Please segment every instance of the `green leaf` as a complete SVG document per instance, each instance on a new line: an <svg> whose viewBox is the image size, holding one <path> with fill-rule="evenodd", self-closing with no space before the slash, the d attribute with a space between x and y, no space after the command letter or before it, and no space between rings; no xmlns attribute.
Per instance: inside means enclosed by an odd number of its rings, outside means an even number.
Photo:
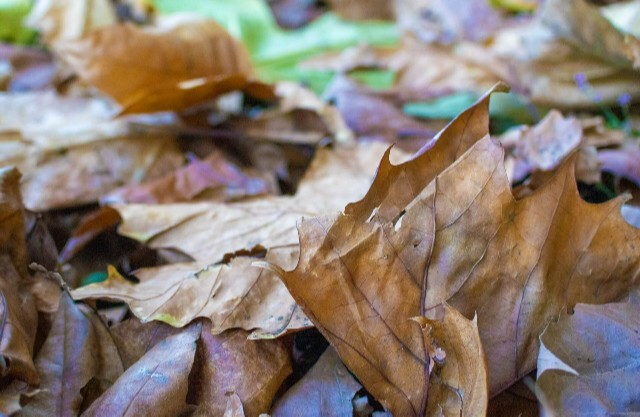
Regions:
<svg viewBox="0 0 640 417"><path fill-rule="evenodd" d="M19 43L30 43L34 42L37 34L34 30L27 28L23 25L23 19L27 16L31 9L33 1L28 0L0 0L0 41L5 41Z"/></svg>

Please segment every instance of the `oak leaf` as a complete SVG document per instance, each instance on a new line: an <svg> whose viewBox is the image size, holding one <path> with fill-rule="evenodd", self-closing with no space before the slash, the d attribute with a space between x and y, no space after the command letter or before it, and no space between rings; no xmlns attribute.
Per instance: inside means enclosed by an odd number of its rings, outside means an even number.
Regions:
<svg viewBox="0 0 640 417"><path fill-rule="evenodd" d="M558 321L550 324L540 338L541 345L538 361L538 375L536 390L546 414L567 416L594 415L631 415L639 413L638 403L640 388L637 383L640 370L640 343L638 339L638 328L640 328L640 301L634 293L628 302L599 305L577 304L572 316L563 311L560 315Z"/></svg>
<svg viewBox="0 0 640 417"><path fill-rule="evenodd" d="M548 183L521 201L513 198L504 167L502 148L487 136L486 100L466 111L444 130L433 147L409 161L394 167L384 157L371 189L362 201L348 205L337 219L319 218L303 221L300 227L301 256L295 270L283 273L285 284L308 316L336 348L344 362L390 411L404 415L419 415L427 387L423 367L427 364L423 340L408 323L410 317L432 314L435 308L445 301L469 318L477 313L480 338L488 360L491 394L497 394L535 368L539 337L548 322L564 307L580 302L604 303L619 299L638 283L640 232L620 217L621 198L597 206L584 202L578 194L572 157ZM474 146L460 146L462 139L456 129L477 128Z"/></svg>
<svg viewBox="0 0 640 417"><path fill-rule="evenodd" d="M194 262L145 269L135 272L141 283L134 284L120 277L115 270L107 281L73 290L74 299L105 298L126 301L135 315L144 321L161 320L176 326L183 326L198 316L212 319L214 334L235 327L258 331L254 336L263 335L272 337L291 329L306 327L310 325L279 279L272 272L251 266L255 258L245 256L267 251L265 259L287 268L292 268L298 255L296 223L301 217L337 211L350 201L359 199L369 185L378 161L387 146L375 142L356 145L320 150L303 179L295 196L269 197L231 204L200 203L157 205L130 205L114 206L124 221L118 230L121 234L141 241L153 248L173 248L193 258Z"/></svg>
<svg viewBox="0 0 640 417"><path fill-rule="evenodd" d="M96 29L81 39L58 44L57 51L81 78L115 99L120 105L124 113L145 113L167 110L181 110L234 90L245 89L260 97L273 99L273 94L268 87L255 81L249 55L245 48L220 26L215 21L186 15L168 17L157 26L141 28L127 23Z"/></svg>

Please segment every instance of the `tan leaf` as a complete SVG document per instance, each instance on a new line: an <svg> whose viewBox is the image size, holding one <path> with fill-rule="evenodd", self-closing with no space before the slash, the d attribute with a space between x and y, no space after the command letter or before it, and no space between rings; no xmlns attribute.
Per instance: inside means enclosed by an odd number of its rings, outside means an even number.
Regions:
<svg viewBox="0 0 640 417"><path fill-rule="evenodd" d="M196 350L196 343L201 331L201 324L194 324L175 335L171 336L157 344L132 366L120 376L117 381L82 414L83 416L112 415L116 416L125 415L152 415L162 417L171 417L179 415L186 407L189 374L192 367Z"/></svg>
<svg viewBox="0 0 640 417"><path fill-rule="evenodd" d="M335 222L327 217L303 221L300 230L301 255L296 270L284 273L283 279L294 297L317 327L334 346L345 363L376 398L395 415L420 416L425 414L429 374L428 350L420 328L409 319L420 315L423 281L433 234L432 205L416 202L426 213L415 214L420 221L406 209L427 184L450 165L477 141L487 135L489 97L487 93L477 104L460 115L441 133L431 149L426 149L408 162L395 166L384 156L369 192L360 202L349 204ZM401 219L404 210L408 213Z"/></svg>
<svg viewBox="0 0 640 417"><path fill-rule="evenodd" d="M563 165L550 182L525 199L514 200L504 168L502 148L488 137L481 139L447 168L454 154L464 151L457 129L471 125L477 129L476 139L487 134L486 107L476 106L467 111L442 133L435 145L418 157L394 167L384 158L367 197L346 207L336 221L325 218L305 220L300 227L301 255L297 268L283 274L287 287L312 321L334 345L345 363L390 411L404 415L418 415L424 390L425 345L407 318L428 314L445 301L469 318L477 313L480 338L489 363L490 391L495 395L535 368L539 334L563 306L579 302L602 303L621 298L638 283L640 231L627 224L620 215L620 198L597 206L581 201L575 183L573 160ZM476 112L484 116L468 120ZM459 124L465 116L469 124ZM394 186L401 177L402 187Z"/></svg>
<svg viewBox="0 0 640 417"><path fill-rule="evenodd" d="M220 26L215 21L189 16L177 15L169 18L158 26L141 28L128 24L120 24L96 30L79 40L59 44L58 51L83 80L93 85L115 99L126 113L143 113L166 110L181 110L233 90L250 88L254 78L248 52ZM255 84L254 89L258 96L272 96L267 87L261 87Z"/></svg>
<svg viewBox="0 0 640 417"><path fill-rule="evenodd" d="M288 350L283 340L247 340L248 333L241 330L232 330L216 336L211 334L209 324L205 323L199 344L190 382L194 388L190 393L190 402L199 406L195 414L204 416L221 415L225 412L225 398L228 393L234 393L242 404L246 417L257 417L262 413L268 411L279 388L292 371Z"/></svg>
<svg viewBox="0 0 640 417"><path fill-rule="evenodd" d="M32 359L37 328L38 318L33 298L27 288L25 279L27 275L27 252L25 238L25 227L24 212L20 198L19 184L20 176L16 169L4 168L0 170L0 357L1 361L0 376L17 378L32 385L37 385L40 380Z"/></svg>
<svg viewBox="0 0 640 417"><path fill-rule="evenodd" d="M95 29L115 24L117 19L113 4L106 0L46 0L37 2L25 22L39 31L42 41L55 48L55 43L80 39Z"/></svg>
<svg viewBox="0 0 640 417"><path fill-rule="evenodd" d="M640 389L637 382L640 369L638 330L640 326L640 301L635 293L629 302L602 305L600 306L580 304L575 307L574 314L570 315L563 311L557 321L549 325L540 338L541 345L538 361L538 377L536 389L546 415L571 416L592 415L631 415L638 412L637 401L640 395Z"/></svg>
<svg viewBox="0 0 640 417"><path fill-rule="evenodd" d="M392 20L394 17L392 0L371 0L364 2L356 2L348 0L329 0L329 5L332 11L333 11L345 19L356 20Z"/></svg>
<svg viewBox="0 0 640 417"><path fill-rule="evenodd" d="M25 204L28 209L38 211L67 207L95 202L104 194L117 188L124 183L162 176L178 167L184 161L175 138L162 134L144 135L134 133L126 120L112 120L113 109L101 99L65 98L49 92L14 95L0 95L0 167L14 165L24 174L21 186Z"/></svg>
<svg viewBox="0 0 640 417"><path fill-rule="evenodd" d="M123 219L120 234L145 242L152 248L174 248L193 258L196 262L144 269L135 273L142 282L136 285L121 278L114 272L106 282L76 289L73 293L74 299L105 298L127 301L135 315L144 321L161 320L176 326L183 326L198 316L212 319L215 334L229 328L239 327L248 330L258 329L258 334L272 337L291 329L309 326L309 322L300 311L280 280L271 272L251 265L255 259L241 256L267 250L266 259L285 268L292 268L298 255L296 223L301 217L337 211L347 203L361 197L369 185L380 157L387 145L370 143L354 146L319 150L295 196L270 197L232 204L201 203L162 205L135 205L115 206Z"/></svg>
<svg viewBox="0 0 640 417"><path fill-rule="evenodd" d="M78 415L83 399L80 390L94 377L114 383L124 370L115 345L107 327L93 311L80 309L66 293L61 299L59 308L51 330L44 345L38 354L36 365L41 377L41 391L36 394L22 411L22 415L27 416Z"/></svg>
<svg viewBox="0 0 640 417"><path fill-rule="evenodd" d="M271 412L272 417L340 417L354 414L352 400L355 394L361 389L361 385L353 378L332 347L328 347L312 368L306 373L304 377L286 392L276 403Z"/></svg>

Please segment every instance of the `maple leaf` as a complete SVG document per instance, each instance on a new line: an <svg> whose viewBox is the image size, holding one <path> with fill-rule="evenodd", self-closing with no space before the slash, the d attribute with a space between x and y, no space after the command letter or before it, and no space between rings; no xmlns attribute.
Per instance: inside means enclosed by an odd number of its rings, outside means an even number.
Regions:
<svg viewBox="0 0 640 417"><path fill-rule="evenodd" d="M222 27L212 20L184 15L177 15L162 20L159 26L141 28L128 24L118 24L94 30L81 39L57 43L57 51L82 79L98 88L115 99L122 107L124 113L145 113L167 110L181 110L231 91L243 88L261 98L274 98L270 88L255 81L249 56L243 45L230 36Z"/></svg>
<svg viewBox="0 0 640 417"><path fill-rule="evenodd" d="M299 310L282 283L272 272L251 266L255 258L241 256L267 250L266 259L287 268L293 267L298 254L296 223L301 217L337 211L350 201L359 199L369 185L378 161L387 147L378 143L319 150L295 196L269 197L231 204L200 203L159 205L131 205L115 206L123 220L119 233L146 243L153 248L173 248L193 258L195 262L170 265L136 271L141 283L135 284L123 279L114 269L106 282L75 289L73 295L75 299L96 298L118 299L127 302L135 315L144 321L161 320L176 326L184 326L196 317L206 317L212 320L214 333L235 327L258 331L254 336L261 334L271 337L292 329L310 326L308 320Z"/></svg>
<svg viewBox="0 0 640 417"><path fill-rule="evenodd" d="M640 231L626 223L620 215L621 198L597 206L582 201L576 187L573 160L563 165L551 181L526 198L514 199L504 167L502 148L487 135L487 97L446 127L433 147L404 164L393 166L384 158L371 188L363 200L350 205L335 219L323 218L304 220L300 227L301 256L297 268L281 275L301 308L336 348L345 363L386 407L401 415L417 415L428 385L415 383L424 379L425 354L423 340L408 323L409 317L429 315L444 301L470 318L477 313L479 333L489 366L490 392L496 394L535 368L540 333L562 307L580 302L603 303L619 299L638 283ZM461 156L450 157L465 150L465 139L483 137ZM459 137L464 128L478 129L474 136Z"/></svg>
<svg viewBox="0 0 640 417"><path fill-rule="evenodd" d="M599 305L577 304L572 315L562 312L557 322L551 323L540 337L541 346L538 361L538 375L536 390L545 411L551 415L573 416L586 415L630 415L638 412L637 400L640 394L637 382L637 378L640 367L639 354L638 329L640 325L640 301L637 294L633 294L628 302Z"/></svg>

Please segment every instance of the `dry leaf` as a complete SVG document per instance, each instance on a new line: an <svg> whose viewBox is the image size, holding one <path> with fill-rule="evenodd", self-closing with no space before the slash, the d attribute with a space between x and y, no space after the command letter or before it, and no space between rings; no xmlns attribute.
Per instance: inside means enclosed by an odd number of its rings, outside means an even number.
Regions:
<svg viewBox="0 0 640 417"><path fill-rule="evenodd" d="M541 345L538 361L538 377L536 389L544 410L543 415L553 416L614 415L634 415L640 412L638 401L640 397L640 387L637 382L640 369L640 342L638 338L638 330L640 326L640 302L635 294L629 302L597 306L582 304L577 305L573 315L562 312L557 322L550 324L540 338Z"/></svg>
<svg viewBox="0 0 640 417"><path fill-rule="evenodd" d="M393 167L385 154L369 193L361 201L348 205L335 223L330 218L305 220L300 227L301 256L296 270L284 273L283 279L294 297L317 327L334 346L345 363L376 398L395 415L422 416L426 411L429 376L429 350L419 326L409 318L424 315L420 308L421 290L433 226L428 213L421 216L420 222L407 218L400 220L403 211L426 185L465 152L473 144L487 134L489 98L487 94L474 106L456 118L439 136L430 149L425 149L413 159ZM422 254L422 260L414 259L416 252ZM428 212L433 207L420 205Z"/></svg>
<svg viewBox="0 0 640 417"><path fill-rule="evenodd" d="M158 26L142 28L125 23L95 30L80 40L59 44L58 51L83 80L93 85L115 99L126 113L144 113L166 110L181 110L231 91L241 89L253 89L253 93L266 97L272 96L268 88L254 83L250 58L245 48L214 21L186 15L178 15L168 18Z"/></svg>
<svg viewBox="0 0 640 417"><path fill-rule="evenodd" d="M478 314L478 326L491 377L490 392L498 393L535 368L539 334L563 306L581 302L604 303L621 298L637 284L639 263L637 255L640 233L620 217L621 198L597 206L582 201L577 191L572 160L562 166L550 182L525 199L514 200L503 164L503 149L487 136L445 170L457 154L467 148L456 145L487 135L486 107L476 106L466 112L444 131L433 147L405 164L393 166L384 158L368 195L358 203L349 205L337 219L306 219L300 227L301 253L298 267L284 276L288 289L314 323L336 347L342 358L369 390L391 410L407 416L420 410L420 364L424 364L423 345L406 322L409 317L426 314L445 301L468 317ZM477 130L473 136L460 137L464 126Z"/></svg>
<svg viewBox="0 0 640 417"><path fill-rule="evenodd" d="M37 328L38 318L33 298L26 287L27 265L27 252L25 238L24 212L20 198L19 184L20 176L16 169L5 168L0 170L0 360L0 376L19 379L31 385L37 385L40 380L32 359Z"/></svg>
<svg viewBox="0 0 640 417"><path fill-rule="evenodd" d="M0 95L0 166L15 165L24 175L21 186L25 205L30 210L41 211L96 202L99 197L125 183L161 176L173 170L182 163L183 158L174 138L164 135L147 135L135 134L124 120L112 120L112 108L101 99L63 98L50 92L13 95Z"/></svg>
<svg viewBox="0 0 640 417"><path fill-rule="evenodd" d="M227 396L227 401L226 408L224 412L223 417L246 417L243 409L243 405L240 398L237 394L233 393Z"/></svg>
<svg viewBox="0 0 640 417"><path fill-rule="evenodd" d="M278 400L271 411L272 417L337 417L353 415L353 408L352 400L355 394L361 389L361 385L354 379L341 361L337 353L332 347L328 347L312 368L292 387Z"/></svg>
<svg viewBox="0 0 640 417"><path fill-rule="evenodd" d="M38 30L43 42L53 47L59 42L78 40L87 35L93 30L103 27L112 25L117 22L117 17L112 3L107 0L45 0L37 2L26 20L26 24Z"/></svg>
<svg viewBox="0 0 640 417"><path fill-rule="evenodd" d="M119 233L146 243L153 248L173 248L193 258L196 262L143 269L135 273L141 284L131 284L113 270L108 281L75 289L73 295L76 299L93 298L106 298L126 301L135 315L144 321L161 320L175 326L183 326L198 316L212 319L215 334L236 326L248 330L259 329L254 338L261 334L270 337L292 329L309 326L309 322L299 310L283 284L272 272L251 266L255 258L245 257L267 251L266 259L287 268L292 268L298 255L296 223L301 217L336 211L349 202L361 197L368 186L386 145L370 143L355 146L320 150L302 181L295 196L270 197L232 204L196 203L188 204L115 206L123 219Z"/></svg>
<svg viewBox="0 0 640 417"><path fill-rule="evenodd" d="M616 176L627 179L640 186L640 149L634 148L623 148L619 149L603 150L598 153L598 158L602 166L603 171L612 173Z"/></svg>
<svg viewBox="0 0 640 417"><path fill-rule="evenodd" d="M38 354L36 361L36 366L41 376L40 390L22 410L21 415L28 416L40 416L44 417L53 415L68 416L78 415L83 399L80 391L93 377L113 383L123 372L122 362L108 329L97 315L91 310L81 309L68 295L64 293L50 332L44 345Z"/></svg>
<svg viewBox="0 0 640 417"><path fill-rule="evenodd" d="M81 416L124 415L151 415L161 417L173 417L179 415L186 407L189 374L192 367L196 350L196 343L201 331L201 324L193 324L179 333L169 337L157 344L130 368L125 371L115 383L84 412Z"/></svg>
<svg viewBox="0 0 640 417"><path fill-rule="evenodd" d="M291 372L291 361L285 343L281 340L247 340L248 333L240 330L232 330L216 336L211 334L209 324L205 322L192 372L190 378L189 402L198 405L195 416L211 416L222 415L225 411L225 398L228 393L234 393L239 399L247 417L258 417L260 413L267 412L280 386Z"/></svg>

